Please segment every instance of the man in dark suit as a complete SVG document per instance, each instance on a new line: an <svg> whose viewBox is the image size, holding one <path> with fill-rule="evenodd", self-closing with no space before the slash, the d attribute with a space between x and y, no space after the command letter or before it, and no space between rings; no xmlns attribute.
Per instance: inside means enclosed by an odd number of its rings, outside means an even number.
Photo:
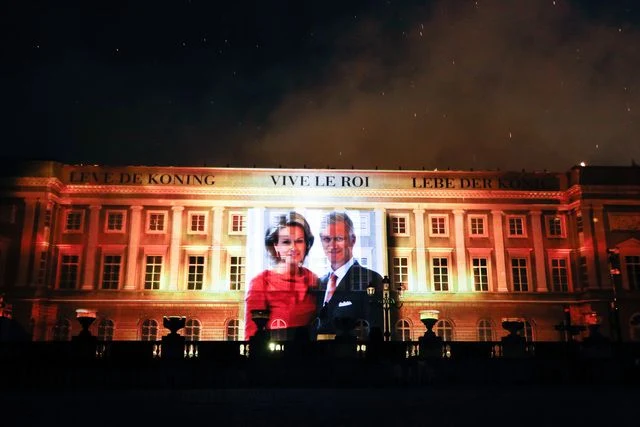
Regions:
<svg viewBox="0 0 640 427"><path fill-rule="evenodd" d="M331 212L325 216L321 223L320 238L324 251L331 265L331 272L322 277L320 283L320 291L317 298L318 310L318 327L317 331L319 340L324 336L336 334L336 326L340 327L342 322L355 322L365 320L370 328L382 328L381 310L370 302L365 288L372 285L379 291L382 287L382 279L381 275L361 265L353 257L353 248L356 242L356 237L352 221L346 213L340 212Z"/></svg>

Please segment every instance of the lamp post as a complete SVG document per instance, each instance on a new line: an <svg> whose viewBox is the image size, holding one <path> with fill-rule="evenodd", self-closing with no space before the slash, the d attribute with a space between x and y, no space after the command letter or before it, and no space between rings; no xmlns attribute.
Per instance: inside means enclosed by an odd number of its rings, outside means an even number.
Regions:
<svg viewBox="0 0 640 427"><path fill-rule="evenodd" d="M376 289L371 283L367 288L367 294L370 298L370 302L374 302L380 305L383 310L383 335L385 341L391 341L391 314L390 316L391 307L401 308L403 303L399 298L402 291L402 287L398 287L398 299L395 299L391 294L391 282L388 276L384 276L382 283L382 298L378 300L374 300Z"/></svg>
<svg viewBox="0 0 640 427"><path fill-rule="evenodd" d="M607 249L609 268L609 275L612 288L612 300L610 304L610 311L611 335L614 336L616 341L621 341L621 330L619 314L617 287L617 283L621 274L620 267L620 255L618 247L611 249Z"/></svg>

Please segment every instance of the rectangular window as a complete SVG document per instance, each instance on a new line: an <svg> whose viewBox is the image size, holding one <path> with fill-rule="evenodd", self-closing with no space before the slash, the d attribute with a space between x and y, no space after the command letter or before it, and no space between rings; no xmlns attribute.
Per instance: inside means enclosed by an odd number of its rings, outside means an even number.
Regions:
<svg viewBox="0 0 640 427"><path fill-rule="evenodd" d="M640 256L625 256L625 260L627 276L628 284L630 290L640 290Z"/></svg>
<svg viewBox="0 0 640 427"><path fill-rule="evenodd" d="M576 218L576 225L577 231L578 233L582 233L584 230L583 219L582 215L577 215Z"/></svg>
<svg viewBox="0 0 640 427"><path fill-rule="evenodd" d="M187 289L190 290L202 290L204 281L205 256L201 256L190 255L188 258L188 266Z"/></svg>
<svg viewBox="0 0 640 427"><path fill-rule="evenodd" d="M565 237L564 228L564 217L555 215L557 216L545 216L546 221L545 222L546 224L547 236L551 238L560 238Z"/></svg>
<svg viewBox="0 0 640 427"><path fill-rule="evenodd" d="M551 260L551 264L552 286L553 291L560 292L568 292L568 275L567 260L564 258L555 258Z"/></svg>
<svg viewBox="0 0 640 427"><path fill-rule="evenodd" d="M469 227L469 233L470 237L487 237L486 220L486 216L474 215L468 215Z"/></svg>
<svg viewBox="0 0 640 427"><path fill-rule="evenodd" d="M165 233L166 223L165 225L166 219L166 212L150 211L147 214L147 224L146 229L147 233Z"/></svg>
<svg viewBox="0 0 640 427"><path fill-rule="evenodd" d="M207 212L189 212L188 216L189 226L188 230L189 234L205 234L207 231Z"/></svg>
<svg viewBox="0 0 640 427"><path fill-rule="evenodd" d="M144 285L144 289L151 290L159 290L160 286L162 267L163 257L158 255L147 255L146 258L145 270Z"/></svg>
<svg viewBox="0 0 640 427"><path fill-rule="evenodd" d="M472 261L473 274L475 291L488 291L488 262L487 258L473 258Z"/></svg>
<svg viewBox="0 0 640 427"><path fill-rule="evenodd" d="M370 219L370 214L368 213L361 213L358 215L360 222L359 228L360 232L359 236L364 237L370 236L371 232Z"/></svg>
<svg viewBox="0 0 640 427"><path fill-rule="evenodd" d="M45 212L44 223L44 227L49 227L51 226L52 210L49 208L47 208Z"/></svg>
<svg viewBox="0 0 640 427"><path fill-rule="evenodd" d="M391 234L394 236L409 236L408 223L408 215L395 214L390 216L391 226Z"/></svg>
<svg viewBox="0 0 640 427"><path fill-rule="evenodd" d="M516 292L524 292L528 291L527 260L526 258L511 258L511 266L513 286L513 290Z"/></svg>
<svg viewBox="0 0 640 427"><path fill-rule="evenodd" d="M79 210L70 210L66 212L65 224L64 231L67 232L81 232L83 223L83 211Z"/></svg>
<svg viewBox="0 0 640 427"><path fill-rule="evenodd" d="M125 216L125 211L107 211L106 216L105 231L106 233L113 232L124 232Z"/></svg>
<svg viewBox="0 0 640 427"><path fill-rule="evenodd" d="M235 256L231 256L229 266L229 273L230 289L235 291L244 289L245 277L245 257Z"/></svg>
<svg viewBox="0 0 640 427"><path fill-rule="evenodd" d="M79 269L79 255L62 255L61 262L60 270L59 287L61 289L76 289L77 285Z"/></svg>
<svg viewBox="0 0 640 427"><path fill-rule="evenodd" d="M48 252L46 250L41 252L38 266L37 283L40 285L44 284L46 276Z"/></svg>
<svg viewBox="0 0 640 427"><path fill-rule="evenodd" d="M588 287L589 282L588 275L588 268L587 257L585 256L581 256L580 259L580 281L583 287Z"/></svg>
<svg viewBox="0 0 640 427"><path fill-rule="evenodd" d="M230 212L229 230L229 234L246 234L246 215L242 213Z"/></svg>
<svg viewBox="0 0 640 427"><path fill-rule="evenodd" d="M525 226L525 218L522 216L507 216L508 228L508 237L526 237Z"/></svg>
<svg viewBox="0 0 640 427"><path fill-rule="evenodd" d="M392 270L393 278L393 284L397 287L402 286L403 289L407 289L408 281L409 268L408 263L409 262L408 257L393 257L392 261L393 265L393 272Z"/></svg>
<svg viewBox="0 0 640 427"><path fill-rule="evenodd" d="M430 232L430 236L443 237L448 236L448 215L429 215L429 220L430 226L429 230Z"/></svg>
<svg viewBox="0 0 640 427"><path fill-rule="evenodd" d="M120 280L121 260L121 255L104 255L103 269L101 289L109 289L111 290L118 289Z"/></svg>
<svg viewBox="0 0 640 427"><path fill-rule="evenodd" d="M433 275L434 291L448 291L449 287L448 262L448 258L444 257L436 257L432 259L433 269Z"/></svg>

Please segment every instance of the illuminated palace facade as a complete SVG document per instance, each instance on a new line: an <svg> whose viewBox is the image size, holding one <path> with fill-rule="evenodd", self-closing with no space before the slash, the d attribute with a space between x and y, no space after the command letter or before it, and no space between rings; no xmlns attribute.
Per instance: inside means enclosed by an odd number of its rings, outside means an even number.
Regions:
<svg viewBox="0 0 640 427"><path fill-rule="evenodd" d="M565 173L530 172L297 169L74 166L51 162L35 162L22 165L7 165L2 178L0 228L0 287L5 313L21 324L35 341L66 340L80 332L76 309L95 310L97 318L91 329L101 339L126 340L155 340L168 332L162 328L163 316L178 315L187 317L187 327L181 332L190 340L244 340L244 296L249 281L264 265L264 230L273 215L294 210L308 217L317 241L305 263L320 277L328 267L318 237L318 217L331 210L346 211L355 222L358 245L354 253L361 263L389 277L394 288L402 286L402 303L393 319L393 339L416 340L426 331L418 316L421 309L439 310L438 332L448 340L465 341L498 340L507 333L500 327L503 317L524 318L526 338L537 341L560 341L565 336L555 327L570 318L572 325L585 325L598 313L604 335L626 341L640 338L640 167L575 167Z"/></svg>

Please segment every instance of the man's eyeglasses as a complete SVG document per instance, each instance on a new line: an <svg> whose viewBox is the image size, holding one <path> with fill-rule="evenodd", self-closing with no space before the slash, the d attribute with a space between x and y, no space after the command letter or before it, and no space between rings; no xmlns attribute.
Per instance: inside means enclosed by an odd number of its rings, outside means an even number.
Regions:
<svg viewBox="0 0 640 427"><path fill-rule="evenodd" d="M333 240L336 243L342 243L346 240L344 236L337 236L333 237L329 236L321 236L321 239L322 243L326 244L330 244Z"/></svg>

